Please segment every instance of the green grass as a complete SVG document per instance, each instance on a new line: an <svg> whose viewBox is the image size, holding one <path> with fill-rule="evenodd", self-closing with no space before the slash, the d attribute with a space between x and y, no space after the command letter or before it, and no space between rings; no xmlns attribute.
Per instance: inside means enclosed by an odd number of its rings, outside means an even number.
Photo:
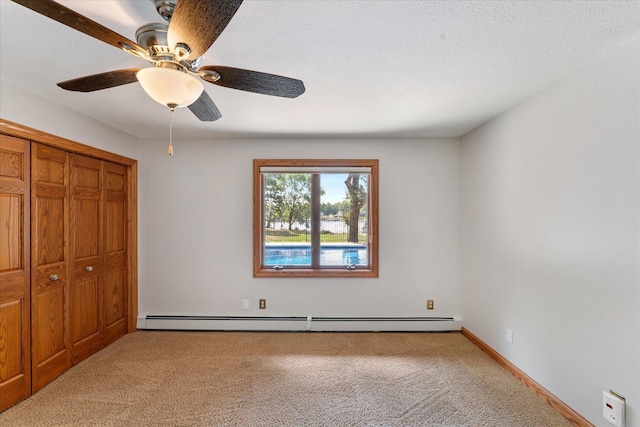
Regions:
<svg viewBox="0 0 640 427"><path fill-rule="evenodd" d="M278 229L280 230L267 229L265 232L265 243L292 242L310 242L311 238L311 234L299 231L293 231ZM348 238L348 233L322 233L320 239L322 243L346 243ZM366 235L362 234L359 234L359 243L366 243L367 241Z"/></svg>

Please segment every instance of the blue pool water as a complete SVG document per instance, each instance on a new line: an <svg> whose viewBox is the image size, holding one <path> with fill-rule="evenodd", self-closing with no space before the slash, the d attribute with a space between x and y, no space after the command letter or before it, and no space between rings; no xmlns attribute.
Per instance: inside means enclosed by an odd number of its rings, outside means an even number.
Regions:
<svg viewBox="0 0 640 427"><path fill-rule="evenodd" d="M341 246L332 245L327 246L322 245L320 253L320 265L342 265L346 266L351 264L360 265L368 265L368 260L367 247L363 245ZM311 249L307 246L265 246L265 266L286 265L292 265L311 266Z"/></svg>

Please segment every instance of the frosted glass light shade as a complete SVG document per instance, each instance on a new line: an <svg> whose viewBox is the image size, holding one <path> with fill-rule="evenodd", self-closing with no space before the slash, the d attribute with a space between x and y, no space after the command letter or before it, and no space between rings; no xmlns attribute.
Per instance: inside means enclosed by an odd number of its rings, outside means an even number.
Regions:
<svg viewBox="0 0 640 427"><path fill-rule="evenodd" d="M178 107L184 107L190 105L198 99L203 90L203 86L201 82L193 76L181 71L167 68L150 67L139 70L136 76L142 87L149 96L159 103L166 106L174 104Z"/></svg>

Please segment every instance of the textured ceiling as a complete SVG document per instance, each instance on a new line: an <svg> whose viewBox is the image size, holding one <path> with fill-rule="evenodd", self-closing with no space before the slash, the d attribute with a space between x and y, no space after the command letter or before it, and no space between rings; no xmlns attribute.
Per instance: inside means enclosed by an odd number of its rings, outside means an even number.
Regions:
<svg viewBox="0 0 640 427"><path fill-rule="evenodd" d="M553 84L609 50L640 33L640 1L412 1L246 0L221 36L205 55L204 64L233 66L303 79L307 91L297 99L271 97L205 84L205 89L222 112L223 118L213 123L201 123L185 108L176 112L174 134L179 137L251 136L459 136ZM168 109L150 100L137 83L92 93L67 92L55 86L57 82L110 70L148 66L144 61L44 17L7 0L0 0L0 78L140 138L167 136ZM149 22L162 22L150 0L120 1L66 1L60 2L132 40L138 27Z"/></svg>

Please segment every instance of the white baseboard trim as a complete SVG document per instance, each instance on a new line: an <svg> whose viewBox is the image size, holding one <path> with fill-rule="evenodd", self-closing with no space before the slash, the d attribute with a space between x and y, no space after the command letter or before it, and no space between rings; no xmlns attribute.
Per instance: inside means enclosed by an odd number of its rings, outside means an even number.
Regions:
<svg viewBox="0 0 640 427"><path fill-rule="evenodd" d="M380 317L374 316L352 317L308 316L274 317L240 316L190 316L168 315L140 315L137 319L137 329L166 330L200 330L223 331L313 331L324 332L339 331L343 332L394 331L400 332L407 331L435 332L440 331L460 331L462 326L462 320L460 316L402 317Z"/></svg>

